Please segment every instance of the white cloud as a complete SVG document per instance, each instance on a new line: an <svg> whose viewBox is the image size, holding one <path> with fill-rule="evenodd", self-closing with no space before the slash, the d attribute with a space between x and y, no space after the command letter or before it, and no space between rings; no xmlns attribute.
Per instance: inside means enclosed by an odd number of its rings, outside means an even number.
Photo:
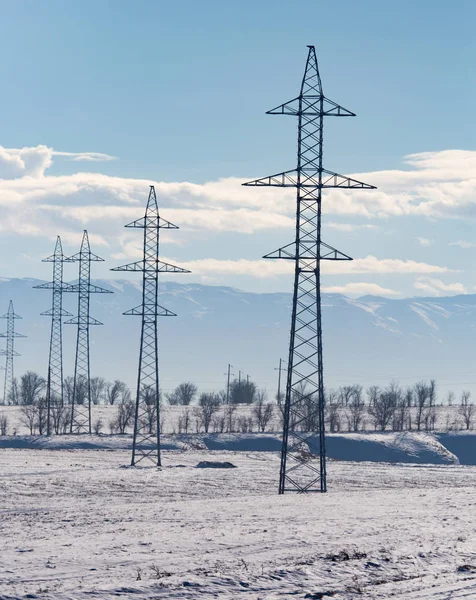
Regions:
<svg viewBox="0 0 476 600"><path fill-rule="evenodd" d="M197 275L228 274L243 275L258 278L269 278L293 273L293 261L285 260L250 260L246 259L230 260L223 260L210 258L187 261L180 261L180 266L188 269ZM379 259L373 256L351 261L323 261L322 266L322 272L326 275L384 274L446 273L450 270L446 268L413 261L407 261L396 259ZM175 259L164 258L163 261L174 263Z"/></svg>
<svg viewBox="0 0 476 600"><path fill-rule="evenodd" d="M12 149L0 148L0 176L3 180L0 189L1 229L17 228L24 233L51 235L58 227L74 229L93 223L105 237L123 219L136 218L145 202L150 182L155 184L160 204L168 218L183 227L205 230L250 233L267 229L292 229L294 225L295 197L293 189L241 187L243 180L231 178L199 184L187 182L161 182L108 176L103 174L79 172L71 175L53 176L45 173L56 155L75 160L112 160L112 156L90 152L59 152L45 145L34 148ZM379 185L378 191L326 190L323 199L323 213L349 216L358 215L369 218L411 215L438 217L465 217L473 215L476 205L476 152L451 150L406 156L407 170L384 171L355 175L360 179ZM324 227L345 231L375 228L373 223L338 223L324 220Z"/></svg>
<svg viewBox="0 0 476 600"><path fill-rule="evenodd" d="M349 232L360 230L373 230L378 229L378 226L373 224L358 224L344 223L330 222L326 222L325 227L333 229L342 231Z"/></svg>
<svg viewBox="0 0 476 600"><path fill-rule="evenodd" d="M467 293L466 287L461 283L446 283L439 279L428 277L419 277L414 284L414 288L428 295L437 296L452 294L463 294Z"/></svg>
<svg viewBox="0 0 476 600"><path fill-rule="evenodd" d="M421 246L426 247L430 246L432 243L432 241L430 239L421 237L417 237L416 239Z"/></svg>
<svg viewBox="0 0 476 600"><path fill-rule="evenodd" d="M468 249L476 247L476 243L469 242L469 241L460 240L453 242L449 243L449 246L456 246L460 247L464 249Z"/></svg>
<svg viewBox="0 0 476 600"><path fill-rule="evenodd" d="M99 162L115 160L117 159L117 157L102 153L92 152L77 152L79 153L59 151L55 150L52 152L53 156L60 156L65 157L73 161Z"/></svg>
<svg viewBox="0 0 476 600"><path fill-rule="evenodd" d="M394 290L382 287L378 284L363 282L357 282L353 283L349 283L344 285L330 286L326 286L322 288L323 291L329 293L338 293L351 296L373 295L384 296L397 296L401 293Z"/></svg>
<svg viewBox="0 0 476 600"><path fill-rule="evenodd" d="M45 145L40 145L35 147L13 148L4 148L0 146L0 179L17 179L23 177L39 178L44 176L46 170L52 165L54 156L60 156L75 161L85 161L89 162L106 161L114 160L115 157L105 154L94 152L78 152L80 153L56 151Z"/></svg>
<svg viewBox="0 0 476 600"><path fill-rule="evenodd" d="M13 179L26 176L31 177L39 177L43 175L45 171L52 163L52 149L42 145L34 148L10 149L6 149L0 146L0 179Z"/></svg>
<svg viewBox="0 0 476 600"><path fill-rule="evenodd" d="M44 145L33 148L13 149L0 148L0 231L15 231L20 235L45 236L53 240L57 233L76 244L82 229L89 228L99 244L111 247L116 258L136 255L138 244L121 232L124 224L142 215L150 184L154 184L163 216L184 229L201 231L230 232L245 234L268 230L284 230L292 238L295 221L295 195L292 189L241 187L243 180L231 178L199 184L187 182L159 182L82 172L60 176L48 175L47 170L56 156L74 160L113 160L112 156L90 152L59 152ZM452 150L443 152L430 152L406 157L407 169L355 175L359 179L381 186L378 191L326 190L323 199L324 213L372 218L411 215L438 217L470 217L476 207L476 152ZM448 268L420 262L378 258L370 255L352 262L323 263L323 274L433 274L449 272ZM239 273L256 277L271 277L290 272L292 265L282 261L246 261L203 259L184 266L195 272L208 273ZM324 226L343 231L369 230L377 226L373 223L339 223L325 219ZM426 244L426 238L421 238L419 243ZM162 239L173 239L172 234Z"/></svg>

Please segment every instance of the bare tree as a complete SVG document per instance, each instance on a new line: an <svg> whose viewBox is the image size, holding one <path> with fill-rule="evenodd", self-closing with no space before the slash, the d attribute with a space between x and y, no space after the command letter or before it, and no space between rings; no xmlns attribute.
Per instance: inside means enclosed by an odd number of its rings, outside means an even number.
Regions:
<svg viewBox="0 0 476 600"><path fill-rule="evenodd" d="M213 429L214 432L223 433L225 429L226 422L226 418L223 412L216 412L212 418L211 425Z"/></svg>
<svg viewBox="0 0 476 600"><path fill-rule="evenodd" d="M37 413L36 409L34 405L23 405L20 410L21 412L20 420L22 424L24 424L29 430L30 435L35 435L37 428Z"/></svg>
<svg viewBox="0 0 476 600"><path fill-rule="evenodd" d="M55 434L65 434L69 432L71 425L71 411L69 405L62 406L58 403L51 403L51 417L53 428Z"/></svg>
<svg viewBox="0 0 476 600"><path fill-rule="evenodd" d="M17 378L13 378L12 385L5 400L7 404L12 405L18 405L20 399L18 382Z"/></svg>
<svg viewBox="0 0 476 600"><path fill-rule="evenodd" d="M448 405L448 406L452 406L455 399L455 395L453 391L450 390L447 395L446 401Z"/></svg>
<svg viewBox="0 0 476 600"><path fill-rule="evenodd" d="M107 384L104 378L100 377L93 377L90 381L91 398L93 405L99 405L104 397L105 392L107 387Z"/></svg>
<svg viewBox="0 0 476 600"><path fill-rule="evenodd" d="M326 416L329 426L329 432L334 433L340 431L341 425L341 418L340 411L341 405L340 394L339 390L330 389L326 394L326 404L325 406Z"/></svg>
<svg viewBox="0 0 476 600"><path fill-rule="evenodd" d="M463 391L461 397L461 403L459 409L459 413L463 418L466 429L469 430L472 426L474 415L475 415L476 407L470 399L471 395L469 391Z"/></svg>
<svg viewBox="0 0 476 600"><path fill-rule="evenodd" d="M204 429L205 433L208 433L211 422L214 415L219 409L220 405L220 398L218 394L212 393L202 393L199 398L198 405L195 409L195 415L200 425Z"/></svg>
<svg viewBox="0 0 476 600"><path fill-rule="evenodd" d="M32 371L28 371L23 375L21 375L19 395L20 403L24 405L30 405L34 404L45 387L45 379L38 374Z"/></svg>
<svg viewBox="0 0 476 600"><path fill-rule="evenodd" d="M149 394L146 398L142 406L143 411L142 420L142 425L146 428L148 433L151 434L155 433L157 428L157 403L155 400L155 394Z"/></svg>
<svg viewBox="0 0 476 600"><path fill-rule="evenodd" d="M267 426L271 420L273 416L274 412L274 404L267 402L266 392L262 390L262 391L257 392L255 402L252 408L252 413L256 420L258 427L258 431L264 432Z"/></svg>
<svg viewBox="0 0 476 600"><path fill-rule="evenodd" d="M410 427L410 409L407 396L408 390L406 390L405 393L399 393L395 399L396 403L393 418L393 422L392 427L394 431L402 431Z"/></svg>
<svg viewBox="0 0 476 600"><path fill-rule="evenodd" d="M197 386L191 382L185 382L178 385L173 392L166 395L168 401L170 405L182 405L187 406L191 404L195 398L197 394L198 390Z"/></svg>
<svg viewBox="0 0 476 600"><path fill-rule="evenodd" d="M348 412L348 419L349 429L354 432L358 432L363 422L365 411L365 402L363 396L363 388L359 385L355 385L351 386L348 386L352 388L351 398L347 400Z"/></svg>
<svg viewBox="0 0 476 600"><path fill-rule="evenodd" d="M39 397L34 404L21 406L21 415L20 419L22 423L28 427L31 435L35 434L37 431L41 435L46 432L47 426L47 405L46 398L42 397Z"/></svg>
<svg viewBox="0 0 476 600"><path fill-rule="evenodd" d="M436 395L436 381L433 379L431 379L428 386L428 402L430 407L432 407L436 405L437 398Z"/></svg>
<svg viewBox="0 0 476 600"><path fill-rule="evenodd" d="M121 401L117 406L117 411L115 421L115 425L117 430L120 434L124 434L126 430L130 424L135 412L135 405L132 401L128 400L129 401Z"/></svg>
<svg viewBox="0 0 476 600"><path fill-rule="evenodd" d="M113 405L118 402L125 403L129 402L131 398L131 394L129 389L125 383L119 380L116 380L112 383L107 384L106 392L106 396L108 404Z"/></svg>
<svg viewBox="0 0 476 600"><path fill-rule="evenodd" d="M373 391L369 395L369 413L373 418L376 429L385 430L392 418L395 408L395 393L391 386L382 391L378 390L375 385L368 389Z"/></svg>
<svg viewBox="0 0 476 600"><path fill-rule="evenodd" d="M420 431L423 423L425 414L428 408L430 394L430 390L428 385L424 382L417 382L414 387L414 397L416 405L416 422L417 430Z"/></svg>
<svg viewBox="0 0 476 600"><path fill-rule="evenodd" d="M179 416L178 421L178 432L187 434L190 426L190 411L189 406L185 407L181 415Z"/></svg>
<svg viewBox="0 0 476 600"><path fill-rule="evenodd" d="M76 385L72 387L74 387L74 402L78 405L82 405L88 402L88 381L85 375L81 375L76 378Z"/></svg>
<svg viewBox="0 0 476 600"><path fill-rule="evenodd" d="M101 433L103 426L103 420L100 418L99 418L95 420L93 424L93 430L96 435L98 435Z"/></svg>
<svg viewBox="0 0 476 600"><path fill-rule="evenodd" d="M72 404L73 400L74 379L72 376L68 376L64 378L63 383L63 391L64 403L67 404Z"/></svg>
<svg viewBox="0 0 476 600"><path fill-rule="evenodd" d="M292 411L290 426L291 430L314 431L318 429L319 420L318 399L317 394L307 389L305 384L303 383L293 388L292 394L292 402L294 407L298 407L298 411Z"/></svg>
<svg viewBox="0 0 476 600"><path fill-rule="evenodd" d="M352 398L354 394L354 387L356 386L350 385L348 386L344 386L340 387L338 391L339 397L339 401L341 405L347 407Z"/></svg>
<svg viewBox="0 0 476 600"><path fill-rule="evenodd" d="M405 427L405 420L407 424L406 426L410 431L412 428L412 415L411 408L414 403L414 396L412 387L408 387L405 391L405 395L404 402L406 409L406 415L402 415L404 423L404 429ZM405 411L402 406L399 411Z"/></svg>
<svg viewBox="0 0 476 600"><path fill-rule="evenodd" d="M226 431L232 433L235 429L235 423L236 419L235 419L234 415L237 410L237 406L234 404L226 404L224 407L225 419L226 427Z"/></svg>
<svg viewBox="0 0 476 600"><path fill-rule="evenodd" d="M0 413L0 435L2 436L6 436L8 432L8 426L9 422L8 417L5 413Z"/></svg>

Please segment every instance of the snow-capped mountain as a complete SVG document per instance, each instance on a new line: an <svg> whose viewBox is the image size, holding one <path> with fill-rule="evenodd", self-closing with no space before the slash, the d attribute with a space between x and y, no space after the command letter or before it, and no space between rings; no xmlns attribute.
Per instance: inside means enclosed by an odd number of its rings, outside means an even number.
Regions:
<svg viewBox="0 0 476 600"><path fill-rule="evenodd" d="M323 301L324 354L327 387L353 383L385 385L391 379L398 379L403 386L421 378L437 378L441 398L451 389L476 389L476 378L472 374L476 353L473 341L476 316L476 295L396 300L369 296L353 299L337 294L324 294ZM233 372L237 378L240 371L274 394L277 383L276 369L280 357L286 360L292 295L282 293L256 294L225 287L163 282L161 286L161 303L179 316L160 320L160 363L162 388L168 390L182 380L193 380L204 390L224 388L228 362L233 365ZM91 315L105 324L91 329L91 361L93 374L110 379L121 378L133 386L137 371L140 317L122 316L124 311L141 303L140 281L98 280L96 284L109 289L115 293L91 296ZM39 314L51 307L51 292L32 289L41 281L32 279L0 279L0 311L5 314L10 298L22 319L15 322L17 330L29 337L16 341L16 349L22 355L16 359L15 370L18 375L30 368L44 374L47 368L50 319ZM64 325L64 367L66 376L73 371L76 326ZM76 295L64 294L65 308L75 314Z"/></svg>

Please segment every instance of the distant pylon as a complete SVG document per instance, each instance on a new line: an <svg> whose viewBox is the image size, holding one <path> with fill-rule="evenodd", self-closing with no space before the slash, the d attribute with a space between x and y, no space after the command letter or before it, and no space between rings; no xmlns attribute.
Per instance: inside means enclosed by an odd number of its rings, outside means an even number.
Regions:
<svg viewBox="0 0 476 600"><path fill-rule="evenodd" d="M90 280L91 263L104 260L91 252L87 230L84 230L80 251L71 257L69 261L79 262L79 276L78 283L70 286L66 291L78 293L78 315L65 323L78 325L72 402L70 428L70 433L91 433L92 429L91 416L90 351L89 342L89 325L103 325L100 321L90 317L89 311L90 307L90 293L113 293L108 290L92 284Z"/></svg>
<svg viewBox="0 0 476 600"><path fill-rule="evenodd" d="M157 316L177 316L170 311L158 305L158 273L188 273L191 272L159 260L159 229L178 229L178 227L160 217L154 186L150 186L148 201L144 217L130 223L124 227L144 229L143 244L143 256L142 260L112 269L112 271L138 271L143 273L142 304L124 313L126 315L135 315L142 316L142 324L134 425L133 444L131 465L134 466L145 458L161 467L159 381L158 356L158 339Z"/></svg>
<svg viewBox="0 0 476 600"><path fill-rule="evenodd" d="M323 94L314 45L310 46L299 96L266 113L298 116L298 145L297 168L243 184L251 186L297 187L296 240L263 258L286 259L294 262L294 290L284 416L279 489L280 494L290 491L305 492L326 492L325 404L323 373L320 275L321 260L353 260L346 255L321 241L321 197L323 188L356 189L376 189L369 185L324 169L322 165L323 131L324 116L356 116L351 112L328 99ZM320 465L315 465L318 454Z"/></svg>
<svg viewBox="0 0 476 600"><path fill-rule="evenodd" d="M63 368L62 335L62 317L73 316L62 308L63 292L70 291L71 285L63 281L63 263L71 261L63 253L60 236L57 237L54 253L41 262L53 262L53 281L33 287L37 289L52 289L52 309L40 314L51 317L51 327L49 357L47 380L47 435L51 435L53 420L57 415L57 411L63 407Z"/></svg>
<svg viewBox="0 0 476 600"><path fill-rule="evenodd" d="M14 350L14 342L15 338L24 338L28 336L15 332L15 327L14 323L16 319L21 319L22 317L14 313L13 303L10 299L8 312L0 318L7 319L7 332L0 334L0 337L6 338L6 349L0 351L0 355L6 357L4 388L3 404L15 404L18 400L13 396L15 395L14 382L14 356L20 356L20 354Z"/></svg>

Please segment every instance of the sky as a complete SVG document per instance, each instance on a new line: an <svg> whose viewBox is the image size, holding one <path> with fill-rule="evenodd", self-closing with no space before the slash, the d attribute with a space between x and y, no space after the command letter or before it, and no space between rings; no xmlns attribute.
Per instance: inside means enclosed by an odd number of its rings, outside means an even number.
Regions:
<svg viewBox="0 0 476 600"><path fill-rule="evenodd" d="M61 235L66 255L77 253L83 229L88 229L93 250L106 260L94 266L93 278L115 278L109 269L140 257L140 232L123 229L124 224L142 216L150 184L155 184L163 217L177 224L181 229L163 233L161 248L163 259L191 270L193 274L173 277L178 281L231 286L255 292L291 291L292 278L287 261L262 261L260 257L293 240L295 200L292 190L245 188L240 183L296 167L297 120L265 115L265 111L298 95L309 43L315 45L326 96L358 114L356 118L325 121L324 167L377 186L377 191L325 193L323 200L323 240L354 258L354 262L325 264L322 289L358 297L366 294L402 297L476 293L475 255L476 139L475 37L476 4L471 0L433 1L384 3L379 0L300 1L298 7L279 0L228 2L209 0L173 3L156 0L9 1L0 0L2 16L0 23L0 276L51 278L51 266L39 261L52 253L56 236ZM74 280L77 266L68 264L64 277Z"/></svg>

